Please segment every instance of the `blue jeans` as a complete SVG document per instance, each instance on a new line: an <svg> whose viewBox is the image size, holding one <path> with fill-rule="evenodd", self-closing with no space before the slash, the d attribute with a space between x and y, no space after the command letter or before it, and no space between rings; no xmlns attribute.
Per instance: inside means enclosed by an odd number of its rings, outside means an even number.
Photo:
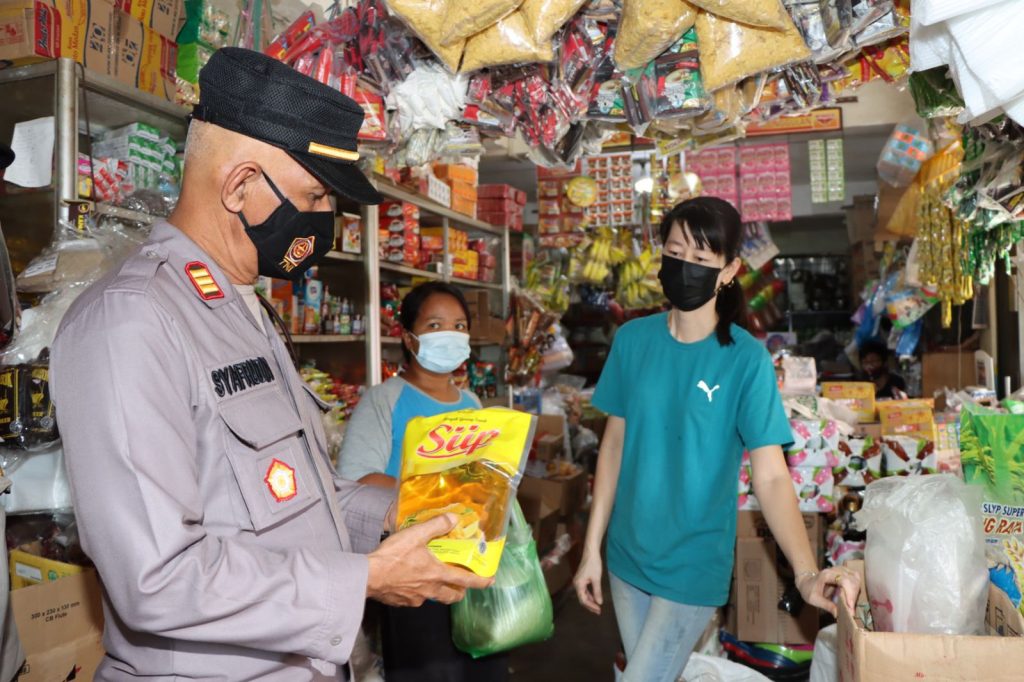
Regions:
<svg viewBox="0 0 1024 682"><path fill-rule="evenodd" d="M611 592L620 634L624 644L627 664L622 682L675 682L682 673L695 646L715 611L713 607L686 605L651 595L629 584L610 573Z"/></svg>

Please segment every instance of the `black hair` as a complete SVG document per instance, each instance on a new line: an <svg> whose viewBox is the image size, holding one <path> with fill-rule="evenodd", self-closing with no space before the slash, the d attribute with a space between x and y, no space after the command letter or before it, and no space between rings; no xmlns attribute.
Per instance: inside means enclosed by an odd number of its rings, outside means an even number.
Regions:
<svg viewBox="0 0 1024 682"><path fill-rule="evenodd" d="M742 224L739 212L727 201L714 197L697 197L679 203L666 214L660 223L660 237L663 245L667 242L672 226L678 224L684 231L687 227L698 247L725 256L726 266L738 257L742 238ZM719 318L715 333L721 346L728 346L734 342L730 327L735 324L743 328L747 328L746 299L736 277L732 282L719 291L715 307Z"/></svg>
<svg viewBox="0 0 1024 682"><path fill-rule="evenodd" d="M876 338L865 340L859 347L859 357L862 361L867 355L874 354L878 355L884 365L888 361L890 353L889 349L886 343L880 339Z"/></svg>
<svg viewBox="0 0 1024 682"><path fill-rule="evenodd" d="M468 304L462 291L456 286L444 282L432 281L415 286L403 299L400 307L399 322L406 331L412 332L424 304L432 295L441 294L450 296L456 300L465 313L468 331L471 321L471 316ZM408 348L403 344L403 352L407 362L412 359L412 355Z"/></svg>

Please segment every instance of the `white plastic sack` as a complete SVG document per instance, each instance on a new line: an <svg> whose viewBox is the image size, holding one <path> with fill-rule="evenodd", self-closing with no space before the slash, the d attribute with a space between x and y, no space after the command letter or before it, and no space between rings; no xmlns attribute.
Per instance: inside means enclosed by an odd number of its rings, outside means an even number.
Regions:
<svg viewBox="0 0 1024 682"><path fill-rule="evenodd" d="M918 17L922 24L931 25L955 17L976 12L1003 1L1004 0L915 0L913 4L913 16Z"/></svg>
<svg viewBox="0 0 1024 682"><path fill-rule="evenodd" d="M952 474L936 474L926 476L889 478L874 482L866 488L864 507L856 516L857 527L868 532L865 555L866 585L876 630L930 634L970 635L983 634L987 600L988 576L981 514L982 490L980 486L969 486Z"/></svg>
<svg viewBox="0 0 1024 682"><path fill-rule="evenodd" d="M951 63L952 38L945 23L928 26L923 24L915 13L911 15L910 44L911 70L915 72L922 71Z"/></svg>
<svg viewBox="0 0 1024 682"><path fill-rule="evenodd" d="M839 682L839 670L837 650L838 624L833 624L819 631L816 637L808 682Z"/></svg>
<svg viewBox="0 0 1024 682"><path fill-rule="evenodd" d="M14 459L17 463L10 466L6 472L12 483L10 493L0 496L0 501L8 514L39 512L72 507L72 500L64 463L62 444L58 442L43 450L19 452Z"/></svg>
<svg viewBox="0 0 1024 682"><path fill-rule="evenodd" d="M960 16L947 22L949 31L971 70L985 86L1001 102L1007 102L1024 93L1024 69L1014 68L1012 55L1018 54L1020 39L1024 32L1024 8L1019 0L1011 0L976 12Z"/></svg>
<svg viewBox="0 0 1024 682"><path fill-rule="evenodd" d="M425 129L444 130L448 121L458 119L465 104L465 98L468 86L468 78L463 75L455 75L450 73L439 64L424 64L415 69L404 81L393 87L387 98L387 109L397 110L400 129L403 137L408 137L414 130Z"/></svg>

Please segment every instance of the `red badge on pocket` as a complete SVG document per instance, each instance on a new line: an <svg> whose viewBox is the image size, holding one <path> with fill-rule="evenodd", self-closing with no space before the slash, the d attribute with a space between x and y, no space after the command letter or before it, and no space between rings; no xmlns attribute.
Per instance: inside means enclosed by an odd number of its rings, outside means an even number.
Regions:
<svg viewBox="0 0 1024 682"><path fill-rule="evenodd" d="M294 498L297 494L297 483L294 468L275 458L271 462L264 479L272 495L277 502L283 502Z"/></svg>

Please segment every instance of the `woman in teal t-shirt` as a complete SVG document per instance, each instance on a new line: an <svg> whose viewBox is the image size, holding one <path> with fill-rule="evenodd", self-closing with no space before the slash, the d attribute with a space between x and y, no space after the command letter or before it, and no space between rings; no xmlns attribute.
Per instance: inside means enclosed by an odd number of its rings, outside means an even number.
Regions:
<svg viewBox="0 0 1024 682"><path fill-rule="evenodd" d="M739 215L729 202L706 196L681 203L666 215L661 225L663 256L659 277L671 308L668 312L632 321L619 328L592 402L610 415L600 450L584 556L574 582L581 604L599 614L603 603L601 546L607 532L607 561L616 616L627 659L625 682L672 682L678 678L715 608L727 602L734 558L739 470L744 449L752 455L754 489L771 531L795 571L797 586L806 603L836 613L830 598L840 586L852 609L860 578L842 568L817 571L781 447L791 441L790 429L781 402L770 357L762 345L736 323L742 321L746 302L736 279L742 228Z"/></svg>

